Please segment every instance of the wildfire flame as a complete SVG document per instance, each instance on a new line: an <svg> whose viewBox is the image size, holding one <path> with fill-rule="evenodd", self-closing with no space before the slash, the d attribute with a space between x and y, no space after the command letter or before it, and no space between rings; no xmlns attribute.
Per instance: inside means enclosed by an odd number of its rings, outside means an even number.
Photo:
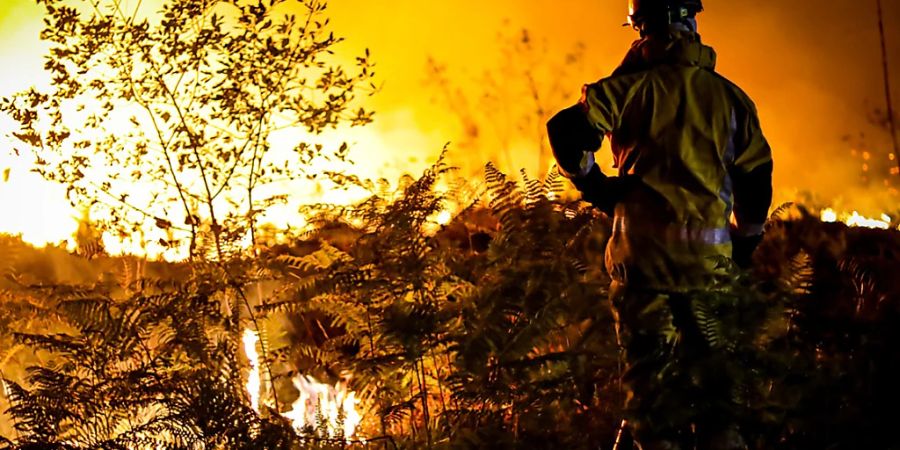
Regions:
<svg viewBox="0 0 900 450"><path fill-rule="evenodd" d="M299 431L310 428L318 430L323 429L327 437L349 439L353 437L362 418L356 408L359 403L355 393L349 390L340 382L333 386L321 383L311 376L299 375L292 379L294 385L299 391L299 397L292 405L292 410L281 414L291 420L295 429Z"/></svg>
<svg viewBox="0 0 900 450"><path fill-rule="evenodd" d="M242 339L245 353L249 361L250 369L246 386L247 391L250 397L252 408L258 413L260 412L259 407L261 392L261 382L259 362L259 354L256 347L259 341L259 337L257 333L249 329L245 329Z"/></svg>
<svg viewBox="0 0 900 450"><path fill-rule="evenodd" d="M443 226L449 224L453 218L453 215L451 211L445 210L437 215L436 221L438 224Z"/></svg>
<svg viewBox="0 0 900 450"><path fill-rule="evenodd" d="M824 222L842 222L853 227L861 227L877 229L891 229L892 225L892 218L886 214L882 214L880 219L869 218L861 215L856 210L849 214L846 213L840 214L830 207L821 212L821 220Z"/></svg>
<svg viewBox="0 0 900 450"><path fill-rule="evenodd" d="M314 377L306 375L296 375L292 381L299 394L298 399L293 402L291 410L281 413L282 416L290 420L298 436L311 428L329 438L348 440L354 438L362 417L357 408L360 402L355 392L349 390L345 384L340 382L333 386L318 382ZM261 384L259 354L256 347L260 339L256 331L245 329L243 336L244 349L250 363L250 372L245 386L250 397L252 407L258 414L262 388Z"/></svg>

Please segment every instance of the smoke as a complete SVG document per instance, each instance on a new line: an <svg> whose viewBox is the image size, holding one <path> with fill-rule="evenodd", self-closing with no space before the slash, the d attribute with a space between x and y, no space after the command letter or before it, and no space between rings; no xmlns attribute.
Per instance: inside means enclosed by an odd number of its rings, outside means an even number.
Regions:
<svg viewBox="0 0 900 450"><path fill-rule="evenodd" d="M508 170L519 167L536 168L536 153L541 151L534 125L578 98L581 85L603 77L617 65L636 34L621 24L625 23L626 0L458 0L453 2L330 0L328 14L337 35L345 37L337 52L349 62L370 47L382 89L365 102L378 113L370 135L354 138L353 158L389 177L401 171L417 172L429 164L449 141L451 162L474 169L493 159ZM883 210L897 203L885 205L880 194L886 191L876 173L867 187L860 182L864 160L852 157L851 150L870 153L870 173L890 166L888 133L871 122L875 109L885 109L874 1L759 0L751 2L708 0L699 25L705 42L719 51L719 72L744 88L756 102L776 159L776 186L786 201L799 189L814 192L825 203L859 204L866 200ZM37 40L41 13L31 0L4 0L0 6L0 61L19 70L0 72L4 96L21 88L15 81L39 77L42 47ZM884 0L895 98L900 98L900 1ZM451 86L442 92L427 64L430 58L443 68ZM531 74L545 90L537 108L525 83ZM515 41L526 29L534 51L516 55ZM502 118L519 114L542 115L526 125ZM574 64L569 57L581 42L582 55ZM144 8L156 8L160 0L145 0Z"/></svg>
<svg viewBox="0 0 900 450"><path fill-rule="evenodd" d="M875 173L869 186L861 186L862 161L851 156L851 148L871 153L870 172L890 167L889 133L871 122L874 111L885 108L875 2L796 0L762 0L746 2L708 0L699 21L704 41L719 52L719 72L745 89L757 103L765 133L774 148L776 163L775 183L786 201L798 190L812 191L825 203L841 203L841 195L848 204L873 203L862 208L894 207L883 203L885 188ZM430 57L446 67L449 76L474 111L466 114L491 114L495 111L479 111L478 97L484 94L483 73L504 73L504 43L497 35L513 35L523 28L546 48L545 58L526 70L552 70L579 41L585 45L585 63L560 70L556 83L570 86L571 94L548 100L546 115L577 100L581 84L604 77L616 66L636 34L623 24L626 7L625 0L513 0L434 2L395 0L388 2L334 1L330 6L335 25L355 51L367 46L373 49L384 88L373 100L380 113L401 109L414 115L416 127L434 139L465 142L465 123L447 102L435 101L434 86L427 83L426 61ZM895 98L900 97L900 2L888 0L884 5ZM435 152L444 142L424 140L429 148L407 149L403 142L390 143L396 151ZM528 98L510 95L509 104L528 103ZM518 155L522 167L531 164L529 155ZM524 83L521 77L504 80L510 86ZM472 152L451 157L472 159Z"/></svg>

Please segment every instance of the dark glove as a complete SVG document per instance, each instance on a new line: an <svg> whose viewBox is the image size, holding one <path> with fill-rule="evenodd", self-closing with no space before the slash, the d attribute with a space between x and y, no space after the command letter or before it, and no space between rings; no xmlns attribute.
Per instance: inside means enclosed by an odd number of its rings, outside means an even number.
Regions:
<svg viewBox="0 0 900 450"><path fill-rule="evenodd" d="M637 188L641 182L639 177L633 176L608 177L602 173L598 166L594 165L586 177L572 179L573 183L582 194L583 200L590 203L606 214L612 216L616 205L624 199L627 194Z"/></svg>
<svg viewBox="0 0 900 450"><path fill-rule="evenodd" d="M760 234L761 235L745 236L732 236L733 255L732 258L738 267L742 269L749 269L752 265L752 257L755 250L761 242L764 236Z"/></svg>
<svg viewBox="0 0 900 450"><path fill-rule="evenodd" d="M553 153L562 174L569 178L582 176L590 169L590 165L585 165L585 153L594 152L599 149L602 143L601 134L589 121L582 105L578 104L562 111L555 115L547 124L548 135Z"/></svg>

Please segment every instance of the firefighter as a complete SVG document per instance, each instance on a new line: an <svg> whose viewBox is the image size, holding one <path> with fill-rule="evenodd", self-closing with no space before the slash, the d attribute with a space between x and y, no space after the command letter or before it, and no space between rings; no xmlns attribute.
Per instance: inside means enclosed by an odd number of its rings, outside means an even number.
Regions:
<svg viewBox="0 0 900 450"><path fill-rule="evenodd" d="M696 17L703 9L701 0L631 0L628 21L640 35L614 74L584 87L581 100L575 105L560 112L548 122L548 133L559 171L573 182L584 198L613 219L613 229L604 260L612 281L610 296L620 341L625 353L626 369L622 381L627 390L626 409L634 441L644 450L693 448L740 449L747 448L740 434L728 380L708 362L714 350L704 341L691 310L692 294L707 289L717 275L722 257L732 258L740 267L747 267L760 240L772 199L772 151L763 135L754 104L740 88L715 72L716 52L701 42ZM608 136L618 176L606 176L595 162L594 154Z"/></svg>

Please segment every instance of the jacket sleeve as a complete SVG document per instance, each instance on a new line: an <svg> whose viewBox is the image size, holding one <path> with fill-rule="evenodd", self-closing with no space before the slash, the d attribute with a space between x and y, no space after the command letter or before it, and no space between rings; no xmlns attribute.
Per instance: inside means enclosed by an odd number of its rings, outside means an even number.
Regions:
<svg viewBox="0 0 900 450"><path fill-rule="evenodd" d="M562 111L548 122L548 132L552 149L561 173L572 180L577 189L583 194L583 199L609 215L613 213L615 206L636 181L633 177L609 177L603 174L595 162L593 153L598 150L602 142L602 137L619 126L623 110L633 94L641 76L627 75L614 76L586 86L582 89L582 97L578 104Z"/></svg>
<svg viewBox="0 0 900 450"><path fill-rule="evenodd" d="M762 234L763 230L773 198L772 173L774 168L771 149L761 130L758 114L752 103L747 100L747 107L742 111L735 111L733 119L737 126L733 140L736 153L733 164L729 171L733 182L734 202L734 215L733 234L738 237L756 236Z"/></svg>
<svg viewBox="0 0 900 450"><path fill-rule="evenodd" d="M604 134L619 129L625 108L631 103L634 97L641 87L646 75L644 71L634 74L616 75L585 86L583 92L581 103L585 109L589 121L599 133Z"/></svg>
<svg viewBox="0 0 900 450"><path fill-rule="evenodd" d="M548 135L552 151L560 172L564 176L570 179L577 179L586 177L595 164L593 154L602 145L602 136L588 121L583 105L577 104L558 113L547 123Z"/></svg>

